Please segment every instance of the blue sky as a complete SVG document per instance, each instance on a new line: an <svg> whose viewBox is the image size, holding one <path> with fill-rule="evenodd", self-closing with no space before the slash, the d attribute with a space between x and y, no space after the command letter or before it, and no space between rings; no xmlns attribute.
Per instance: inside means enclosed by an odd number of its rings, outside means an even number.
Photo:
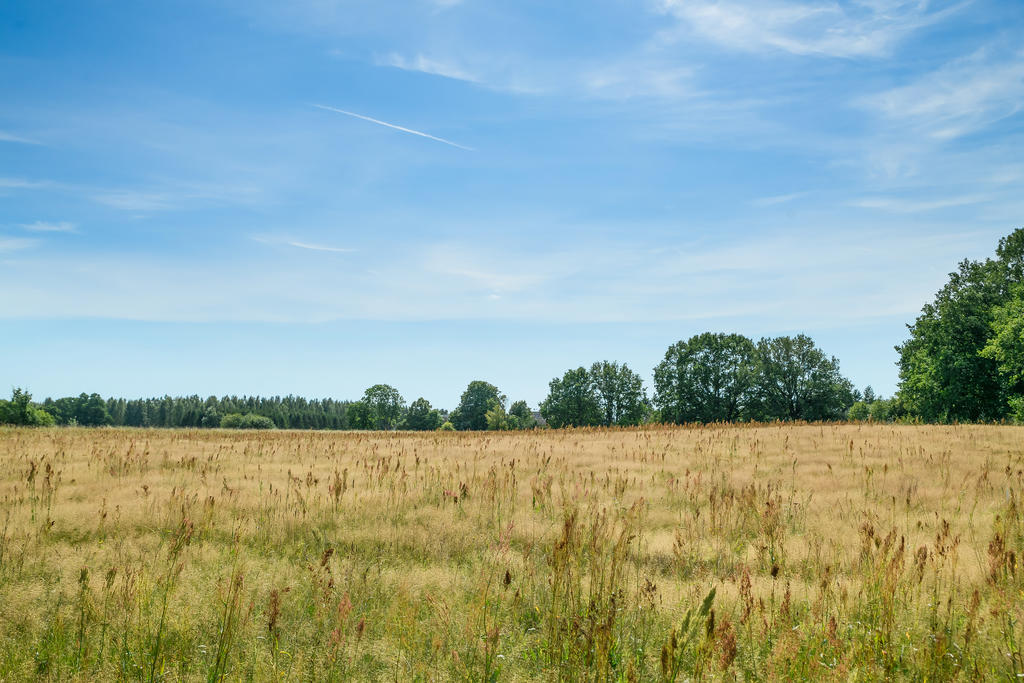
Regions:
<svg viewBox="0 0 1024 683"><path fill-rule="evenodd" d="M450 409L469 380L485 379L536 406L553 375L601 359L625 361L647 378L669 344L705 330L767 336L804 332L814 337L856 384L891 393L898 382L893 347L960 259L990 256L999 237L1024 224L1024 6L1016 0L655 0L568 2L457 0L364 3L346 0L151 2L7 0L0 9L0 382L45 395L286 394L355 398L377 381Z"/></svg>

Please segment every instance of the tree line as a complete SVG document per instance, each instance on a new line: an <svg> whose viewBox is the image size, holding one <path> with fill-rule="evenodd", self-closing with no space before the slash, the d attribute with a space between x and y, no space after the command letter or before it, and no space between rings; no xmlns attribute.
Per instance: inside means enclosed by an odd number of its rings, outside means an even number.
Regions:
<svg viewBox="0 0 1024 683"><path fill-rule="evenodd" d="M740 334L706 332L672 344L654 370L653 393L649 399L642 378L624 363L602 361L572 369L550 381L548 395L534 412L523 399L510 403L494 384L479 380L470 382L454 411L435 408L422 396L408 404L396 388L385 384L372 385L358 401L296 397L169 397L128 400L90 394L33 402L28 391L14 388L10 402L0 400L0 424L158 427L406 430L509 430L545 427L636 425L652 422L675 424L748 421L908 420L934 422L1024 420L1024 231L1022 227L999 241L994 258L963 261L913 324L908 325L909 339L898 346L900 382L897 394L888 399L876 396L870 386L859 392L841 373L837 359L824 353L806 334L752 340Z"/></svg>
<svg viewBox="0 0 1024 683"><path fill-rule="evenodd" d="M703 422L741 420L840 420L856 398L851 383L840 375L837 361L818 350L807 336L765 339L756 344L741 335L706 333L670 346L664 361L655 368L655 393L649 400L642 378L624 363L602 361L567 371L550 381L548 394L535 413L523 399L512 402L493 384L479 380L470 382L453 411L435 408L422 396L408 404L396 388L382 383L370 387L356 401L310 400L299 397L170 397L128 400L91 394L32 402L29 393L16 388L10 401L0 401L0 422L25 425L62 425L196 428L410 430L513 430L546 427L637 425L650 422Z"/></svg>

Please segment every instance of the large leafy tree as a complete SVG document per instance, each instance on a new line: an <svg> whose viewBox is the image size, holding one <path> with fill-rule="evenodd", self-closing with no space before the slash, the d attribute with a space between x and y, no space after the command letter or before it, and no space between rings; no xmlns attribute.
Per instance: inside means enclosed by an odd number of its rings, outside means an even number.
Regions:
<svg viewBox="0 0 1024 683"><path fill-rule="evenodd" d="M739 334L703 333L669 347L662 362L655 369L655 404L660 411L662 420L675 423L698 422L735 421L746 415L757 365L755 344L749 339Z"/></svg>
<svg viewBox="0 0 1024 683"><path fill-rule="evenodd" d="M1019 284L1013 288L1012 296L1007 302L993 310L991 328L991 336L981 352L981 356L995 361L1005 385L1008 406L1015 420L1024 422L1024 284Z"/></svg>
<svg viewBox="0 0 1024 683"><path fill-rule="evenodd" d="M991 335L981 353L983 357L996 361L1000 372L1005 377L1014 393L1019 393L1024 383L1024 284L1015 288L1013 295L1007 302L992 309Z"/></svg>
<svg viewBox="0 0 1024 683"><path fill-rule="evenodd" d="M840 374L838 361L833 357L826 356L808 336L800 334L795 337L787 336L760 340L757 345L757 366L753 386L754 395L749 412L750 416L762 420L802 420L813 421L843 419L853 402L853 388L851 383Z"/></svg>
<svg viewBox="0 0 1024 683"><path fill-rule="evenodd" d="M405 417L404 426L408 429L418 431L429 431L436 430L442 423L440 412L432 407L429 401L421 397L411 403Z"/></svg>
<svg viewBox="0 0 1024 683"><path fill-rule="evenodd" d="M9 424L25 426L52 426L55 421L51 414L33 405L30 392L15 387L12 391L11 401L0 400L0 424Z"/></svg>
<svg viewBox="0 0 1024 683"><path fill-rule="evenodd" d="M549 384L549 395L540 405L540 412L551 427L556 428L571 426L588 426L602 424L602 412L593 378L585 367L568 370L561 378L553 378Z"/></svg>
<svg viewBox="0 0 1024 683"><path fill-rule="evenodd" d="M382 430L393 429L398 425L403 415L405 404L404 398L394 387L384 384L378 384L366 389L362 401L368 406L371 416L371 421L373 428Z"/></svg>
<svg viewBox="0 0 1024 683"><path fill-rule="evenodd" d="M995 258L982 261L963 261L931 303L926 304L913 324L908 326L910 338L899 347L900 398L910 413L928 421L979 421L998 420L1007 416L1011 403L1020 391L1020 383L1006 362L1012 358L1013 331L1019 319L1015 295L1024 275L1024 229L1019 229L999 242Z"/></svg>
<svg viewBox="0 0 1024 683"><path fill-rule="evenodd" d="M524 400L519 400L512 403L508 413L510 423L513 429L533 429L536 425L536 420L526 401Z"/></svg>
<svg viewBox="0 0 1024 683"><path fill-rule="evenodd" d="M647 398L642 378L625 365L617 362L601 361L593 364L589 371L602 417L601 425L636 425L642 423L648 412Z"/></svg>
<svg viewBox="0 0 1024 683"><path fill-rule="evenodd" d="M500 394L497 387L485 381L476 380L471 382L463 393L458 406L450 416L450 420L458 430L473 430L482 431L488 429L487 413L496 406L503 406L505 402L505 396Z"/></svg>
<svg viewBox="0 0 1024 683"><path fill-rule="evenodd" d="M112 419L107 410L107 403L98 393L88 394L83 393L76 399L75 418L79 425L88 426L99 426L112 424Z"/></svg>
<svg viewBox="0 0 1024 683"><path fill-rule="evenodd" d="M349 404L346 413L347 424L348 428L358 430L368 430L374 428L374 420L373 413L369 405L364 401L356 401Z"/></svg>

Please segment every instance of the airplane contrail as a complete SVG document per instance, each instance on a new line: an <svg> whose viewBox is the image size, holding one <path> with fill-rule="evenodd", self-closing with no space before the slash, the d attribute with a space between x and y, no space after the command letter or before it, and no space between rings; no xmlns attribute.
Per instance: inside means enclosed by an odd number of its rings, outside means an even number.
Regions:
<svg viewBox="0 0 1024 683"><path fill-rule="evenodd" d="M422 132L397 125L352 112L324 105L316 104L312 104L312 106L326 110L346 115L405 132L433 140L467 151L476 151L472 148L461 145L452 141Z"/></svg>

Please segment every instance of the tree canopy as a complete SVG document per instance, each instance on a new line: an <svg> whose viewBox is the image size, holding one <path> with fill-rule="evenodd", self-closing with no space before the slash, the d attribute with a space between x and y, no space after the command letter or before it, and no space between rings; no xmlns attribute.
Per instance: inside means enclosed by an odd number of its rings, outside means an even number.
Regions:
<svg viewBox="0 0 1024 683"><path fill-rule="evenodd" d="M752 396L751 392L757 369L755 346L751 340L739 334L705 333L669 346L663 361L654 369L655 391L655 404L661 413L661 420L674 423L732 421L746 416Z"/></svg>
<svg viewBox="0 0 1024 683"><path fill-rule="evenodd" d="M899 346L900 397L909 412L928 422L1000 420L1008 416L1024 392L1020 377L1015 371L1015 362L1020 344L1022 306L1020 296L1024 271L1024 231L1022 227L1001 240L996 250L996 258L979 261L964 260L932 302L925 304L915 322L907 327L911 337Z"/></svg>
<svg viewBox="0 0 1024 683"><path fill-rule="evenodd" d="M616 425L638 425L645 421L649 408L642 378L624 363L601 361L593 364L589 371L601 416L601 424L605 426Z"/></svg>
<svg viewBox="0 0 1024 683"><path fill-rule="evenodd" d="M601 407L598 400L596 387L592 376L585 367L567 370L562 377L552 379L549 384L549 394L540 405L540 412L549 425L554 428L599 425L602 419Z"/></svg>
<svg viewBox="0 0 1024 683"><path fill-rule="evenodd" d="M506 400L495 385L480 380L476 380L471 382L461 396L460 403L450 416L450 420L457 430L474 430L481 431L488 429L487 413L496 406L503 406Z"/></svg>
<svg viewBox="0 0 1024 683"><path fill-rule="evenodd" d="M416 431L430 431L438 429L444 421L439 410L433 409L429 401L422 397L417 399L410 404L404 420L404 428Z"/></svg>
<svg viewBox="0 0 1024 683"><path fill-rule="evenodd" d="M670 346L663 361L655 369L655 402L662 421L679 423L748 420L841 420L853 402L852 384L841 375L837 360L822 353L808 336L765 338L755 344L743 335L704 333Z"/></svg>
<svg viewBox="0 0 1024 683"><path fill-rule="evenodd" d="M799 420L814 421L843 419L853 402L852 383L841 375L837 359L824 354L807 335L785 336L771 339L765 338L759 341L756 348L756 367L751 404L747 416L759 420Z"/></svg>
<svg viewBox="0 0 1024 683"><path fill-rule="evenodd" d="M398 390L388 384L378 384L367 388L361 401L368 407L370 428L380 430L390 430L396 428L403 416L405 406L405 402Z"/></svg>

